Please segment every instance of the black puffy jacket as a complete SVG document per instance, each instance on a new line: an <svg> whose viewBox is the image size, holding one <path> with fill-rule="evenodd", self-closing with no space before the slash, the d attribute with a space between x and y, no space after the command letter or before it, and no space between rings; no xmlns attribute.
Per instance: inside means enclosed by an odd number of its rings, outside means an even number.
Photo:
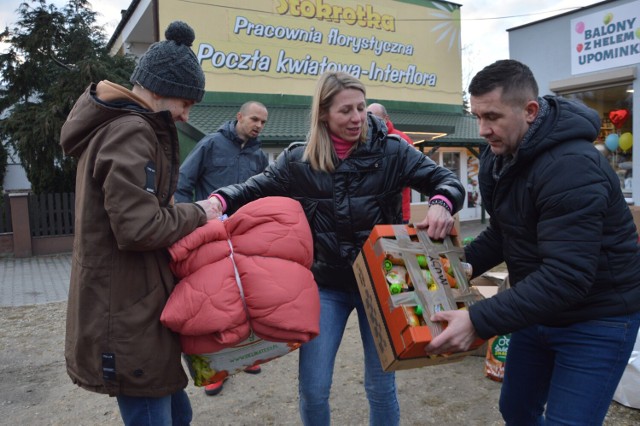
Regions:
<svg viewBox="0 0 640 426"><path fill-rule="evenodd" d="M301 161L305 146L302 142L292 144L261 174L254 176L244 183L223 188L217 191L227 201L227 211L232 212L241 206L257 198L268 196L288 196L300 202L306 214L314 239L314 277L319 286L348 291L358 291L351 266L375 224L402 223L401 200L402 188L408 186L428 196L445 195L453 204L455 212L461 208L464 197L464 189L457 177L447 169L436 165L433 161L405 142L395 138L387 137L385 124L369 114L369 134L366 143L361 145L345 159L340 161L333 173L314 171L307 161Z"/></svg>
<svg viewBox="0 0 640 426"><path fill-rule="evenodd" d="M553 97L545 97L550 105L550 112L534 135L519 148L513 164L496 181L492 174L496 157L489 148L481 155L479 183L484 206L491 216L490 225L466 250L466 257L477 275L505 260L513 289L471 306L470 315L477 332L483 338L514 331L535 324L562 326L581 321L631 313L640 310L640 254L637 235L630 211L622 194L619 179L604 156L593 146L600 124L597 113L580 104Z"/></svg>

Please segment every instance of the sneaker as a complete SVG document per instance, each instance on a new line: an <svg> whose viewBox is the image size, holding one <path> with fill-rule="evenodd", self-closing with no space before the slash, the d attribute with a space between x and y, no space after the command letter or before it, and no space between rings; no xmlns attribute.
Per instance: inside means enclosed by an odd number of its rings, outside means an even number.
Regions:
<svg viewBox="0 0 640 426"><path fill-rule="evenodd" d="M244 369L244 372L250 374L254 374L254 375L262 373L261 372L261 367L260 365L256 365L254 366L248 367Z"/></svg>
<svg viewBox="0 0 640 426"><path fill-rule="evenodd" d="M204 390L205 394L209 396L213 396L218 395L222 391L224 383L228 378L227 376L222 380L205 386ZM254 365L256 366L251 366L244 369L245 373L256 375L261 373L261 365Z"/></svg>
<svg viewBox="0 0 640 426"><path fill-rule="evenodd" d="M209 396L213 396L217 395L222 391L224 382L227 378L224 379L205 386L204 390L205 394Z"/></svg>

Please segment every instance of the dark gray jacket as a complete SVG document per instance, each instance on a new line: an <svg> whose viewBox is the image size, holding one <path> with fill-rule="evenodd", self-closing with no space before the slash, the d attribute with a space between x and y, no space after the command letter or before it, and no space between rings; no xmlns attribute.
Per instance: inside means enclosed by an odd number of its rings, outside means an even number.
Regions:
<svg viewBox="0 0 640 426"><path fill-rule="evenodd" d="M601 127L597 113L581 104L546 96L551 111L536 132L519 149L513 164L497 179L493 179L493 169L497 157L487 148L481 157L479 183L484 206L491 217L490 225L466 250L466 257L477 275L505 260L508 267L512 289L470 307L471 320L481 338L510 332L535 324L562 326L582 321L631 313L640 310L640 254L637 235L630 211L624 199L618 178L605 157L592 145Z"/></svg>
<svg viewBox="0 0 640 426"><path fill-rule="evenodd" d="M303 143L292 144L262 173L251 178L243 184L222 188L217 192L227 201L229 213L255 199L267 196L288 196L299 201L304 209L314 237L314 263L312 269L318 286L348 291L357 291L352 265L375 224L402 224L401 199L402 188L408 186L428 196L442 194L452 202L456 212L461 208L464 197L464 188L453 172L437 165L426 156L402 140L387 136L386 126L379 120L370 116L368 142L360 146L345 159L340 161L333 173L315 171L302 157L305 147Z"/></svg>
<svg viewBox="0 0 640 426"><path fill-rule="evenodd" d="M242 148L243 141L238 136L235 129L237 121L233 119L223 124L217 132L204 137L187 157L181 166L177 190L175 196L176 202L193 202L195 189L195 201L205 199L215 190L221 187L246 181L250 177L263 171L268 164L268 157L261 149L261 142L258 138L249 139Z"/></svg>

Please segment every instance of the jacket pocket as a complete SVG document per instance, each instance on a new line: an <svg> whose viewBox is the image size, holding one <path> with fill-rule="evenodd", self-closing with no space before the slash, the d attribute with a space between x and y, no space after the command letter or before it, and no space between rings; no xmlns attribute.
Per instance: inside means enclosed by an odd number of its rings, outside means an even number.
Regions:
<svg viewBox="0 0 640 426"><path fill-rule="evenodd" d="M128 341L134 339L144 339L144 335L151 329L156 328L156 324L160 325L160 316L165 304L164 296L164 288L160 285L156 285L149 293L135 303L118 312L112 313L110 321L110 339L118 341Z"/></svg>

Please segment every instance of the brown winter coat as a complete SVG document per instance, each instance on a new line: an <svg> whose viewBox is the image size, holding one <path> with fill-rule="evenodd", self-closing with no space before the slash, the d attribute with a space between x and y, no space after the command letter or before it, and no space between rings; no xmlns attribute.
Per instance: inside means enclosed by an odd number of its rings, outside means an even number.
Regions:
<svg viewBox="0 0 640 426"><path fill-rule="evenodd" d="M61 131L61 145L65 154L79 158L76 187L75 232L71 278L68 304L65 352L68 373L74 383L88 390L116 395L159 397L168 395L186 387L188 380L181 365L179 337L159 322L160 315L176 282L169 268L169 258L166 248L206 222L205 212L193 203L173 204L172 197L177 185L179 165L179 147L176 128L169 111L152 112L142 99L123 87L104 81L90 86L77 101Z"/></svg>

